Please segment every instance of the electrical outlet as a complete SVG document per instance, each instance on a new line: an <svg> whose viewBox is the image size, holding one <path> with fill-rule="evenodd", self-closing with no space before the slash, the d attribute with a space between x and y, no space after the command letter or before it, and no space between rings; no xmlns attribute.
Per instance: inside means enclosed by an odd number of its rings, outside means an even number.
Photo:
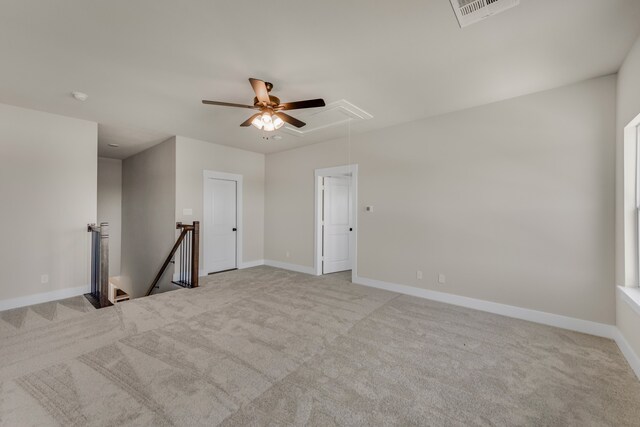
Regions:
<svg viewBox="0 0 640 427"><path fill-rule="evenodd" d="M41 276L41 284L47 284L49 281L49 276L46 274L42 275Z"/></svg>
<svg viewBox="0 0 640 427"><path fill-rule="evenodd" d="M438 283L441 284L446 284L446 276L444 274L440 273L438 276Z"/></svg>
<svg viewBox="0 0 640 427"><path fill-rule="evenodd" d="M417 279L421 280L423 277L423 272L419 270L418 270L416 274Z"/></svg>
<svg viewBox="0 0 640 427"><path fill-rule="evenodd" d="M286 258L289 258L290 257L290 253L288 250L286 253Z"/></svg>

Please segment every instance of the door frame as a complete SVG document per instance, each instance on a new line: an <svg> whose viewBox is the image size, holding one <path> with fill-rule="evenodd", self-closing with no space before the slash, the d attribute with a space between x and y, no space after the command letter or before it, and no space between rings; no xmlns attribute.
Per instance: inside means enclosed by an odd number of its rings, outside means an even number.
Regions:
<svg viewBox="0 0 640 427"><path fill-rule="evenodd" d="M208 186L206 184L208 179L215 179L232 181L236 181L236 222L237 226L236 237L236 268L240 270L242 263L243 243L243 175L215 171L203 170L203 210L202 233L201 237L202 243L202 253L203 265L199 275L204 276L209 275L206 253L206 232L208 225L206 220L209 216L211 208L205 201L207 197L206 191Z"/></svg>
<svg viewBox="0 0 640 427"><path fill-rule="evenodd" d="M352 265L352 279L357 277L357 258L358 226L358 164L350 164L348 165L316 169L314 174L315 186L315 221L314 226L315 230L314 237L314 269L316 277L322 275L322 242L322 226L321 222L322 214L322 178L326 177L343 175L351 176L351 207L353 226L353 233L350 240L350 254Z"/></svg>

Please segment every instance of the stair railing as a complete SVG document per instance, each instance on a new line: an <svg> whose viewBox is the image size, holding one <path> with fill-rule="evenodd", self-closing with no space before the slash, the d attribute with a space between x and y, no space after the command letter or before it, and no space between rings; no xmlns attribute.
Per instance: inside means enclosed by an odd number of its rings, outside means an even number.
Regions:
<svg viewBox="0 0 640 427"><path fill-rule="evenodd" d="M147 291L146 296L149 296L157 286L169 265L173 262L176 254L179 250L178 259L180 260L178 278L171 283L187 288L193 288L198 287L199 269L199 237L200 227L198 221L194 221L192 225L183 224L180 222L176 223L176 229L182 230L178 238Z"/></svg>
<svg viewBox="0 0 640 427"><path fill-rule="evenodd" d="M89 294L84 295L96 308L102 308L112 305L108 299L109 277L109 226L107 222L103 222L98 226L95 224L88 224L87 231L91 233L91 290Z"/></svg>

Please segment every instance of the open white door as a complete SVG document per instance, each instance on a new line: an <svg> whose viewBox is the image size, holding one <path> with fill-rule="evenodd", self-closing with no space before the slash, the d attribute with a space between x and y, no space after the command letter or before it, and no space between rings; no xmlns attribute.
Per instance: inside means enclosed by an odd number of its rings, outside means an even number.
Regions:
<svg viewBox="0 0 640 427"><path fill-rule="evenodd" d="M323 201L323 274L348 270L352 269L351 254L351 231L352 227L351 220L351 177L344 176L340 177L323 177L324 182Z"/></svg>
<svg viewBox="0 0 640 427"><path fill-rule="evenodd" d="M206 273L213 273L237 268L237 182L232 180L209 178L205 180L204 239L204 264Z"/></svg>

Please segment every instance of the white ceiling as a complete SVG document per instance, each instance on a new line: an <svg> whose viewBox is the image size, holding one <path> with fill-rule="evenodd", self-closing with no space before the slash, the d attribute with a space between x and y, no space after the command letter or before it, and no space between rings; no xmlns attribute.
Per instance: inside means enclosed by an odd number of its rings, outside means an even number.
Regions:
<svg viewBox="0 0 640 427"><path fill-rule="evenodd" d="M329 103L344 99L372 114L374 118L354 125L354 132L374 129L530 93L616 72L640 29L640 0L522 0L520 6L461 30L448 0L278 0L266 3L247 0L135 0L0 0L0 102L106 123L116 129L148 129L159 135L181 135L260 152L273 152L346 134L344 126L300 137L283 133L283 140L264 142L258 130L238 127L251 111L201 105L202 98L249 104L254 96L246 78L255 77L275 83L274 93L284 101L323 97ZM89 100L81 104L68 95L73 90L89 93ZM140 140L130 143L133 153Z"/></svg>
<svg viewBox="0 0 640 427"><path fill-rule="evenodd" d="M98 156L119 159L125 159L146 149L154 146L172 137L174 135L160 132L145 130L136 127L98 124ZM108 144L114 144L119 147L112 147Z"/></svg>

